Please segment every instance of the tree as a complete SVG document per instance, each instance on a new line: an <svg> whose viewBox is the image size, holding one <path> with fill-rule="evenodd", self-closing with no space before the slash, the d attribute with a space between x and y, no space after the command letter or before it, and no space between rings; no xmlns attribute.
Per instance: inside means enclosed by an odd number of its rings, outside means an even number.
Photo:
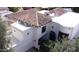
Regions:
<svg viewBox="0 0 79 59"><path fill-rule="evenodd" d="M64 38L60 40L63 40L61 41L57 41L47 40L47 42L45 43L43 43L43 49L45 50L41 50L39 51L50 52L79 52L79 38L75 39L74 38L75 42L73 43L71 42L74 42L67 39L69 38ZM49 50L46 50L47 49Z"/></svg>
<svg viewBox="0 0 79 59"><path fill-rule="evenodd" d="M79 7L72 7L72 10L75 12L79 13Z"/></svg>
<svg viewBox="0 0 79 59"><path fill-rule="evenodd" d="M46 41L40 45L40 47L39 51L44 52L49 52L50 50L50 48L51 50L54 45L54 42L52 40L48 40Z"/></svg>
<svg viewBox="0 0 79 59"><path fill-rule="evenodd" d="M8 7L10 11L15 12L20 11L18 10L22 7Z"/></svg>
<svg viewBox="0 0 79 59"><path fill-rule="evenodd" d="M9 47L10 39L9 41L6 37L6 27L3 21L0 19L0 52L4 52L9 51Z"/></svg>
<svg viewBox="0 0 79 59"><path fill-rule="evenodd" d="M75 52L79 52L79 38L77 38L76 41L73 46L75 47Z"/></svg>

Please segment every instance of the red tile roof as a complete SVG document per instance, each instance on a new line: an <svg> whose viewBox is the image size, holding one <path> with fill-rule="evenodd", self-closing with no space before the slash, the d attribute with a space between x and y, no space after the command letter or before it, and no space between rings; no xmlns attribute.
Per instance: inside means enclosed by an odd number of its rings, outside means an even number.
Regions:
<svg viewBox="0 0 79 59"><path fill-rule="evenodd" d="M36 26L43 26L50 22L51 20L50 16L48 16L37 13L37 9L33 8L34 9L24 10L23 11L10 14L6 15L6 17L8 17L10 19L15 21L20 20L29 24Z"/></svg>

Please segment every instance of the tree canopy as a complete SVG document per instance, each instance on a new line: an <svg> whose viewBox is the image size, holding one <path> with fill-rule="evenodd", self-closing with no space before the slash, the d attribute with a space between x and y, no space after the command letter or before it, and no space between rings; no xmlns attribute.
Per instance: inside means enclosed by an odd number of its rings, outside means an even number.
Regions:
<svg viewBox="0 0 79 59"><path fill-rule="evenodd" d="M10 40L9 41L6 37L6 27L3 21L0 19L0 52L5 52L10 50L8 50L9 46Z"/></svg>
<svg viewBox="0 0 79 59"><path fill-rule="evenodd" d="M15 12L16 12L22 7L8 7L10 11Z"/></svg>
<svg viewBox="0 0 79 59"><path fill-rule="evenodd" d="M79 13L79 7L72 7L72 10L75 12Z"/></svg>

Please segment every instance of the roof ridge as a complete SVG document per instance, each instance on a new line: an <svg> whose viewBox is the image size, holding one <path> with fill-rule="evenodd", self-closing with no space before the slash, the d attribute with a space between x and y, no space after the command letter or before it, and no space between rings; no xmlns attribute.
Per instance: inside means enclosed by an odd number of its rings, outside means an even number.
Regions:
<svg viewBox="0 0 79 59"><path fill-rule="evenodd" d="M37 26L39 26L38 19L38 14L36 9L36 18Z"/></svg>

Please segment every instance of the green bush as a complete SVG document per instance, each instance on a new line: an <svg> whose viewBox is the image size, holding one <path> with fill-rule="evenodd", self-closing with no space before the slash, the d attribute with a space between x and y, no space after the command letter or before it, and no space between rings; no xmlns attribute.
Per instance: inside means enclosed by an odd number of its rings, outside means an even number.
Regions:
<svg viewBox="0 0 79 59"><path fill-rule="evenodd" d="M10 11L15 12L16 12L22 7L8 7Z"/></svg>
<svg viewBox="0 0 79 59"><path fill-rule="evenodd" d="M79 52L79 39L74 39L77 41L74 43L72 43L73 41L72 42L67 39L69 38L63 38L62 41L63 42L57 41L48 40L47 43L43 43L43 47L44 45L43 50L41 48L41 51L48 52ZM49 50L44 50L47 48Z"/></svg>

